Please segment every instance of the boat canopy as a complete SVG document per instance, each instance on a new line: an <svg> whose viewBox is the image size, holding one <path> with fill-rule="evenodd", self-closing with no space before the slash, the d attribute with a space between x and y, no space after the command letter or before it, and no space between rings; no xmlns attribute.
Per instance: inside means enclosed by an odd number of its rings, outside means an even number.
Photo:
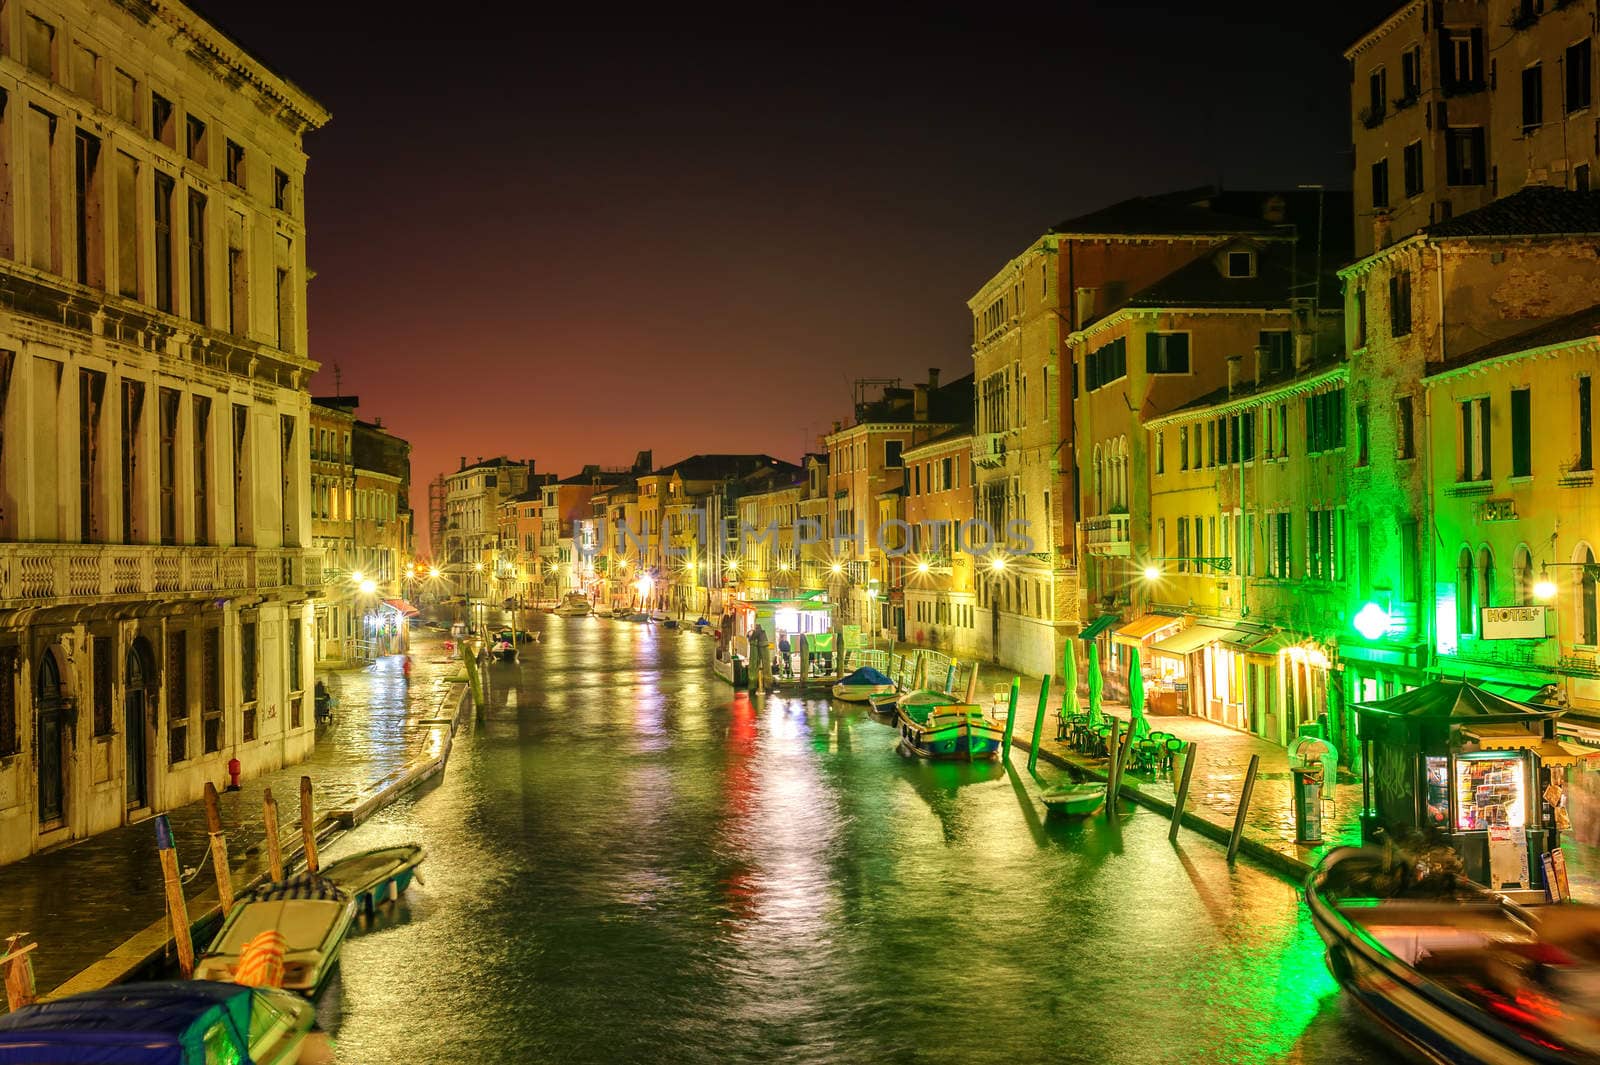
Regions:
<svg viewBox="0 0 1600 1065"><path fill-rule="evenodd" d="M869 667L864 667L856 670L842 679L839 684L849 686L889 686L894 683L890 678L875 668Z"/></svg>
<svg viewBox="0 0 1600 1065"><path fill-rule="evenodd" d="M255 989L229 983L197 980L121 985L24 1008L0 1018L0 1063L72 1062L76 1065L179 1065L207 1061L205 1035L221 1022L241 1061L248 1060L248 1033Z"/></svg>
<svg viewBox="0 0 1600 1065"><path fill-rule="evenodd" d="M1359 712L1394 718L1486 724L1493 722L1541 721L1560 715L1561 707L1527 703L1501 696L1466 681L1457 679L1441 679L1385 700L1356 704Z"/></svg>

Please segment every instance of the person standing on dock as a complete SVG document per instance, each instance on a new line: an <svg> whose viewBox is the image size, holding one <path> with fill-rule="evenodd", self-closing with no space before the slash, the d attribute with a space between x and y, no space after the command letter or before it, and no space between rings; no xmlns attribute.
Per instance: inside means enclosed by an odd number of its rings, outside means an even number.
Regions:
<svg viewBox="0 0 1600 1065"><path fill-rule="evenodd" d="M770 671L770 651L768 639L763 626L756 624L749 637L752 680L757 690L764 691L770 690L774 687Z"/></svg>

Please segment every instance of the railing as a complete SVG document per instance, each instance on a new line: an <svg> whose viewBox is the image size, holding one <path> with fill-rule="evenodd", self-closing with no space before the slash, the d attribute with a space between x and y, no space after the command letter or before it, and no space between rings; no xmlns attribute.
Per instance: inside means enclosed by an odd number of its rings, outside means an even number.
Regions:
<svg viewBox="0 0 1600 1065"><path fill-rule="evenodd" d="M184 596L280 587L315 587L322 583L321 553L297 548L212 547L136 545L0 543L0 602L55 600L89 600L156 595Z"/></svg>
<svg viewBox="0 0 1600 1065"><path fill-rule="evenodd" d="M1560 467L1560 475L1558 483L1561 487L1588 487L1594 484L1594 471L1592 462L1584 465L1575 460L1572 464L1565 464Z"/></svg>
<svg viewBox="0 0 1600 1065"><path fill-rule="evenodd" d="M1131 526L1129 514L1108 514L1087 519L1080 523L1085 550L1096 555L1129 555L1131 548Z"/></svg>

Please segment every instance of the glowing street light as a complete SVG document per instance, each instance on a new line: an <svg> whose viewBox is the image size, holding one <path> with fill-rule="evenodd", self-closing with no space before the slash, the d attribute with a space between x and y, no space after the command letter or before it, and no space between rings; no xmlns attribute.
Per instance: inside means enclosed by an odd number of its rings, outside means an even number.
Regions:
<svg viewBox="0 0 1600 1065"><path fill-rule="evenodd" d="M1377 603L1369 602L1362 606L1353 619L1352 623L1357 632L1368 640L1377 640L1388 632L1391 620L1389 613Z"/></svg>
<svg viewBox="0 0 1600 1065"><path fill-rule="evenodd" d="M916 567L918 574L926 574L930 572L931 568L930 564L926 561L919 561Z"/></svg>
<svg viewBox="0 0 1600 1065"><path fill-rule="evenodd" d="M830 565L830 572L835 575L841 574L843 570L842 564L836 562Z"/></svg>
<svg viewBox="0 0 1600 1065"><path fill-rule="evenodd" d="M1547 578L1542 578L1535 583L1532 590L1535 597L1543 601L1549 601L1557 595L1557 587L1555 583Z"/></svg>
<svg viewBox="0 0 1600 1065"><path fill-rule="evenodd" d="M995 555L990 562L990 567L993 572L997 573L1001 572L1005 569L1006 563L1003 556Z"/></svg>
<svg viewBox="0 0 1600 1065"><path fill-rule="evenodd" d="M359 586L366 579L364 573L361 571L354 571L351 575L351 581Z"/></svg>
<svg viewBox="0 0 1600 1065"><path fill-rule="evenodd" d="M373 579L368 578L360 581L359 586L360 591L367 596L376 593L377 585Z"/></svg>
<svg viewBox="0 0 1600 1065"><path fill-rule="evenodd" d="M1157 581L1161 576L1161 570L1158 566L1151 564L1143 568L1143 576L1146 581Z"/></svg>
<svg viewBox="0 0 1600 1065"><path fill-rule="evenodd" d="M429 579L438 579L441 575L441 570L436 566L430 566L428 573Z"/></svg>

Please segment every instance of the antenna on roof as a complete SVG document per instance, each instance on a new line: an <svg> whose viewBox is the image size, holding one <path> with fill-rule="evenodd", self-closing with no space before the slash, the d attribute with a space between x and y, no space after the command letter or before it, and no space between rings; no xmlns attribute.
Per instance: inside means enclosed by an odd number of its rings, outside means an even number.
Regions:
<svg viewBox="0 0 1600 1065"><path fill-rule="evenodd" d="M333 367L333 371L335 383L335 398L342 397L342 372L339 364L336 360Z"/></svg>

